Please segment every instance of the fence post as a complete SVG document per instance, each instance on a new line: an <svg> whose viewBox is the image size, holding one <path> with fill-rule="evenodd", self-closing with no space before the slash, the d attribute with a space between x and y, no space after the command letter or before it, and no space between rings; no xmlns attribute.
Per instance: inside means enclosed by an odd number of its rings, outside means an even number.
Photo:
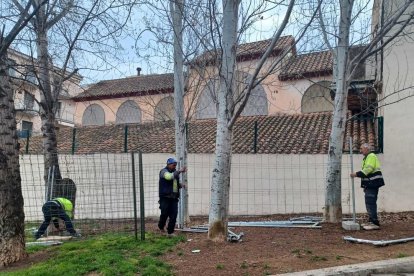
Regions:
<svg viewBox="0 0 414 276"><path fill-rule="evenodd" d="M25 150L27 155L29 151L29 144L30 136L30 132L31 131L27 130L26 144L26 148Z"/></svg>
<svg viewBox="0 0 414 276"><path fill-rule="evenodd" d="M142 151L139 151L139 172L140 192L140 207L141 227L141 240L145 240L145 210L144 191L143 171Z"/></svg>
<svg viewBox="0 0 414 276"><path fill-rule="evenodd" d="M134 213L134 227L135 239L137 240L138 231L137 230L137 209L136 190L136 184L135 169L135 165L134 152L131 152L132 168L132 177L133 195L133 201L134 207L133 205Z"/></svg>
<svg viewBox="0 0 414 276"><path fill-rule="evenodd" d="M75 151L76 134L76 128L73 128L72 135L72 155L74 155Z"/></svg>
<svg viewBox="0 0 414 276"><path fill-rule="evenodd" d="M353 215L353 222L356 223L356 218L355 201L355 192L354 183L354 179L355 178L351 177L352 191L352 197ZM354 171L353 164L353 150L352 137L349 137L350 156L351 173L355 172Z"/></svg>
<svg viewBox="0 0 414 276"><path fill-rule="evenodd" d="M127 153L128 151L128 125L125 125L124 132L124 152Z"/></svg>
<svg viewBox="0 0 414 276"><path fill-rule="evenodd" d="M257 147L258 131L258 125L257 121L255 121L254 128L254 143L253 148L255 155L257 152Z"/></svg>
<svg viewBox="0 0 414 276"><path fill-rule="evenodd" d="M52 172L52 167L49 167L48 170L48 174L46 186L45 191L45 202L49 200L50 184Z"/></svg>

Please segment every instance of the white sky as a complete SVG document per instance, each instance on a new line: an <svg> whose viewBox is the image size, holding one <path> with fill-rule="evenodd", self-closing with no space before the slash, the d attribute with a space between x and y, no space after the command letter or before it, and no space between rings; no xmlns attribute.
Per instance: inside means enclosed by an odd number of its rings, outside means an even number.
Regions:
<svg viewBox="0 0 414 276"><path fill-rule="evenodd" d="M141 74L150 74L172 72L172 65L168 63L166 58L152 56L148 59L137 58L135 46L135 39L131 37L128 37L122 40L122 43L124 50L120 56L123 62L117 62L113 68L109 68L104 71L98 71L83 70L79 73L85 77L84 83L96 82L100 80L104 80L120 78L136 75L137 73L136 68L141 67L142 69ZM264 17L253 25L250 32L243 38L248 42L256 41L270 38L275 30L273 26L278 26L283 19L285 10L280 10L278 11L272 11L261 14ZM143 16L148 16L145 11L139 10L130 21L135 23L136 32L144 28L142 20ZM140 46L143 47L152 39L152 34L149 32L144 32L140 37ZM298 31L291 24L285 32L285 34L295 35ZM370 0L368 6L372 7L372 0ZM307 51L312 50L312 47L306 47ZM291 16L298 17L295 13ZM367 1L359 0L363 2Z"/></svg>

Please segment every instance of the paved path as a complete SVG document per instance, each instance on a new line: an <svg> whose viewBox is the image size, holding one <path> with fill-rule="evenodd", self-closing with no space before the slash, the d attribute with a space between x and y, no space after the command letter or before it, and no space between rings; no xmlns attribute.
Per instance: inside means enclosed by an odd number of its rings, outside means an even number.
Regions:
<svg viewBox="0 0 414 276"><path fill-rule="evenodd" d="M338 275L342 276L355 275L360 276L383 275L381 276L390 275L407 275L414 276L414 257L407 257L405 258L393 259L364 263L333 267L321 269L304 271L292 273L280 274L278 275L293 276L305 275L310 276L334 276Z"/></svg>

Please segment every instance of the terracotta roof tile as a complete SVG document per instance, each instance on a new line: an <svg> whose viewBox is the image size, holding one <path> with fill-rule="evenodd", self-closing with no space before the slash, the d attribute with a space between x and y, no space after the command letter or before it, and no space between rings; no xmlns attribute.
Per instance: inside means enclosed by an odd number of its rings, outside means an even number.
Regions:
<svg viewBox="0 0 414 276"><path fill-rule="evenodd" d="M263 116L241 117L234 126L232 153L246 154L254 152L254 140L255 124L258 126L256 152L260 154L324 154L328 153L329 138L332 120L332 114L328 112L319 113L297 114L293 115L283 114L272 116ZM140 150L145 153L171 153L175 152L174 122L154 122L128 126L128 151L136 151ZM98 152L104 152L117 153L124 152L125 126L84 127L76 129L76 137L75 150L76 154L86 154ZM189 122L188 137L189 153L214 153L215 147L216 120L198 120ZM376 143L373 121L359 120L348 120L344 136L344 151L349 151L348 142L348 137L353 136L353 147L356 152L359 148L361 143L369 142L373 147ZM72 148L72 129L60 129L58 136L58 150L62 153L70 153ZM29 153L41 153L41 137L31 137L29 144ZM21 139L21 152L25 150L26 139Z"/></svg>
<svg viewBox="0 0 414 276"><path fill-rule="evenodd" d="M237 56L237 61L243 61L255 59L259 59L261 56L267 49L271 42L271 38L267 40L257 41L256 42L246 43L238 45L236 54ZM212 50L206 52L199 56L189 63L192 64L200 64L207 65L214 64L220 57L221 50ZM277 42L273 50L272 55L276 55L286 48L294 45L295 41L293 36L282 36Z"/></svg>
<svg viewBox="0 0 414 276"><path fill-rule="evenodd" d="M82 93L74 97L73 100L78 101L97 99L119 97L136 96L152 94L171 93L173 92L174 82L174 76L172 72L167 74L134 76L120 79L108 80L101 81L92 85Z"/></svg>
<svg viewBox="0 0 414 276"><path fill-rule="evenodd" d="M322 51L320 52L316 52L298 55L291 58L287 64L283 67L279 75L279 80L284 81L294 79L298 79L311 77L315 77L327 75L331 75L333 71L333 62L332 55L331 51Z"/></svg>

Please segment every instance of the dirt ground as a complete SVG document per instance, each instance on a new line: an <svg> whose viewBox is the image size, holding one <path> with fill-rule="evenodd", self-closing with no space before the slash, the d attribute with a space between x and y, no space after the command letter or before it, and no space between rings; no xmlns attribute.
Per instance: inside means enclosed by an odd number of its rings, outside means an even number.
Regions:
<svg viewBox="0 0 414 276"><path fill-rule="evenodd" d="M173 266L173 270L176 275L195 275L199 276L222 275L267 275L292 272L379 260L410 256L414 256L414 242L378 247L372 245L351 243L343 240L343 236L374 240L391 240L414 237L414 212L406 212L402 213L380 213L381 229L373 231L349 231L343 230L340 224L331 224L323 223L321 229L293 228L238 227L231 230L236 233L244 232L244 236L241 242L233 243L217 243L209 241L206 233L185 233L185 242L181 243L172 251L160 257L166 262ZM6 271L11 271L27 267L33 264L50 258L49 252L42 251L30 255L27 259L9 266ZM279 216L231 218L231 221L285 220L301 215L277 215ZM156 221L152 220L146 224L146 231L157 232ZM207 223L207 218L192 218L192 225L198 225ZM361 215L357 220L365 222L367 216ZM192 250L201 250L193 254Z"/></svg>
<svg viewBox="0 0 414 276"><path fill-rule="evenodd" d="M10 264L5 268L0 268L0 276L2 272L9 272L23 269L28 268L32 265L41 262L48 260L51 256L51 253L48 251L41 251L30 254L29 253L28 257L18 262Z"/></svg>
<svg viewBox="0 0 414 276"><path fill-rule="evenodd" d="M179 275L267 275L292 272L365 262L410 256L414 256L414 242L391 245L384 247L376 247L372 245L351 243L343 240L343 236L374 240L391 240L414 237L414 212L389 214L380 214L381 229L373 231L349 231L343 230L340 224L331 224L323 223L321 229L238 227L233 229L234 233L244 232L243 242L233 243L215 243L207 240L207 233L186 233L186 242L180 244L173 252L169 252L163 259L174 267L174 272ZM259 218L261 220L283 220L287 217L274 216L273 217ZM201 251L198 253L191 253L197 249ZM259 220L258 218L249 218L249 220ZM360 217L362 221L367 217Z"/></svg>

